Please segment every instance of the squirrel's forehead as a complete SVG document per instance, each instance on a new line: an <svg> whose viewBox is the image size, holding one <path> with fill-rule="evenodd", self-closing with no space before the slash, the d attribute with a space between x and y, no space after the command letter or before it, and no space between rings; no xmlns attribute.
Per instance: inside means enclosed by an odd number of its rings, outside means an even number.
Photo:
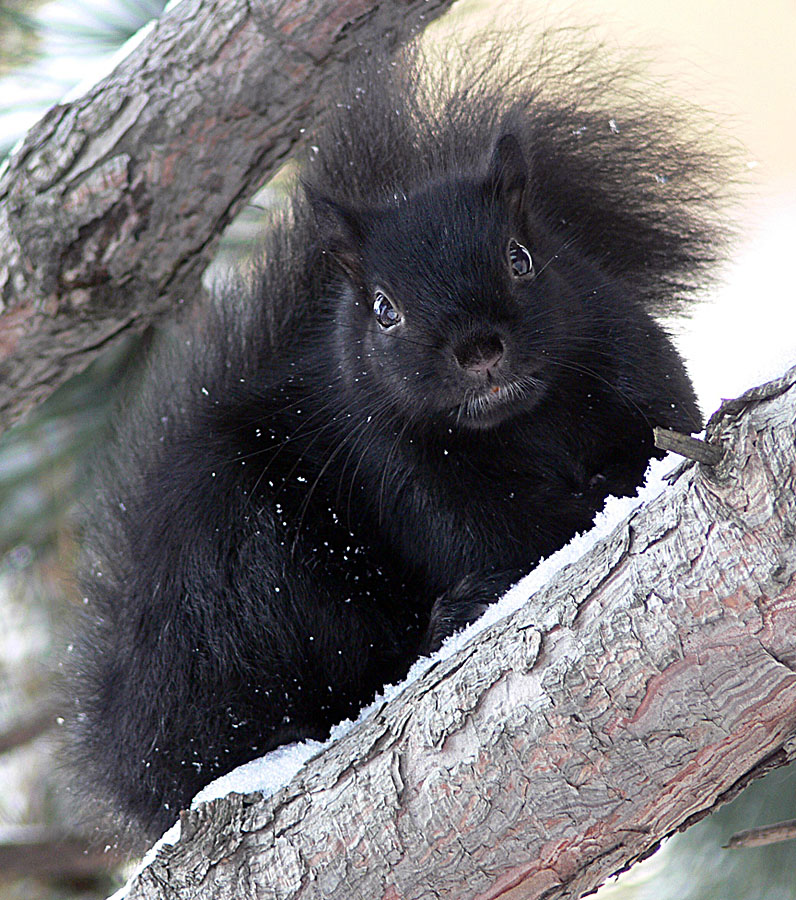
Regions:
<svg viewBox="0 0 796 900"><path fill-rule="evenodd" d="M502 233L505 224L498 212L488 204L476 199L471 202L442 202L432 203L422 199L397 206L384 216L379 224L371 233L371 243L375 249L382 247L391 251L400 251L402 255L425 256L434 252L449 255L470 255L482 248L489 239Z"/></svg>

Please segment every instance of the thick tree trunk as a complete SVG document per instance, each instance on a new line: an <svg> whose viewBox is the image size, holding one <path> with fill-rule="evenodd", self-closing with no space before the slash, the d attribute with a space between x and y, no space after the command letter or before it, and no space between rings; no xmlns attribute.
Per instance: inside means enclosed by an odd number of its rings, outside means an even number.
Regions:
<svg viewBox="0 0 796 900"><path fill-rule="evenodd" d="M111 75L77 101L53 108L32 130L0 176L0 432L67 378L82 370L99 350L130 328L140 329L160 313L200 291L200 277L225 226L268 175L273 173L299 140L301 128L323 112L327 84L335 84L345 60L375 41L402 42L450 6L447 0L181 0Z"/></svg>
<svg viewBox="0 0 796 900"><path fill-rule="evenodd" d="M422 677L303 768L292 782L272 797L233 794L183 814L179 842L161 848L154 861L133 881L128 900L143 898L429 898L575 898L652 851L661 839L701 818L760 774L796 757L796 370L723 406L708 425L708 440L726 449L718 465L681 464L669 490L638 510L582 558L566 567L516 612L479 633L451 658L433 665Z"/></svg>

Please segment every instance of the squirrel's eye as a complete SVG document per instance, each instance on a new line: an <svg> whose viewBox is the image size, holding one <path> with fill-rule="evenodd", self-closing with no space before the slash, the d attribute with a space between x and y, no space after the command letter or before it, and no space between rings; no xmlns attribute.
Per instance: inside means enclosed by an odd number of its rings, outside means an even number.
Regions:
<svg viewBox="0 0 796 900"><path fill-rule="evenodd" d="M402 316L384 292L380 290L376 290L374 296L375 296L373 310L377 320L383 329L387 329L392 327L401 322Z"/></svg>
<svg viewBox="0 0 796 900"><path fill-rule="evenodd" d="M527 248L512 238L508 245L508 253L512 274L514 277L518 278L534 274L533 263L531 255Z"/></svg>

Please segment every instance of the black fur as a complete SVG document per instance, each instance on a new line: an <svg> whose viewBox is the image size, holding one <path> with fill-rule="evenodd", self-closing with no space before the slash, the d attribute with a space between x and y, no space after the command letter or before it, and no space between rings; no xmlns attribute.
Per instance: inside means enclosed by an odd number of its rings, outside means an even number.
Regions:
<svg viewBox="0 0 796 900"><path fill-rule="evenodd" d="M311 143L290 208L270 223L258 275L228 290L205 324L154 363L136 411L121 419L101 477L103 502L91 513L91 564L84 577L88 617L75 653L76 738L87 782L151 837L170 824L199 788L218 775L284 742L326 735L331 724L356 713L383 683L401 679L414 658L472 619L510 584L588 525L608 494L628 494L639 484L653 450L651 426L698 430L701 417L681 361L654 315L675 313L702 282L722 243L712 217L726 183L726 162L668 101L654 108L626 77L626 62L612 69L597 51L548 34L531 48L512 47L510 64L494 49L433 65L430 87L420 58L408 51L395 62L371 63Z"/></svg>

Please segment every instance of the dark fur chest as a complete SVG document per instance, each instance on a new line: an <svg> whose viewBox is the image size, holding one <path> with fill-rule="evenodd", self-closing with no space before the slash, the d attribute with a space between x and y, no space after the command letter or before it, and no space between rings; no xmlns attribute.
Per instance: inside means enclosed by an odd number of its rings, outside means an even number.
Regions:
<svg viewBox="0 0 796 900"><path fill-rule="evenodd" d="M611 485L609 478L595 478L599 465L592 445L574 437L567 417L542 414L490 433L463 432L445 428L423 429L396 422L388 427L375 416L359 417L351 411L326 416L311 393L300 389L281 401L279 411L270 412L261 404L257 416L250 416L239 456L248 458L252 497L262 515L270 516L280 540L310 556L317 568L337 573L348 592L362 597L385 591L385 581L406 594L422 584L425 603L430 595L473 572L506 568L526 570L590 524Z"/></svg>

